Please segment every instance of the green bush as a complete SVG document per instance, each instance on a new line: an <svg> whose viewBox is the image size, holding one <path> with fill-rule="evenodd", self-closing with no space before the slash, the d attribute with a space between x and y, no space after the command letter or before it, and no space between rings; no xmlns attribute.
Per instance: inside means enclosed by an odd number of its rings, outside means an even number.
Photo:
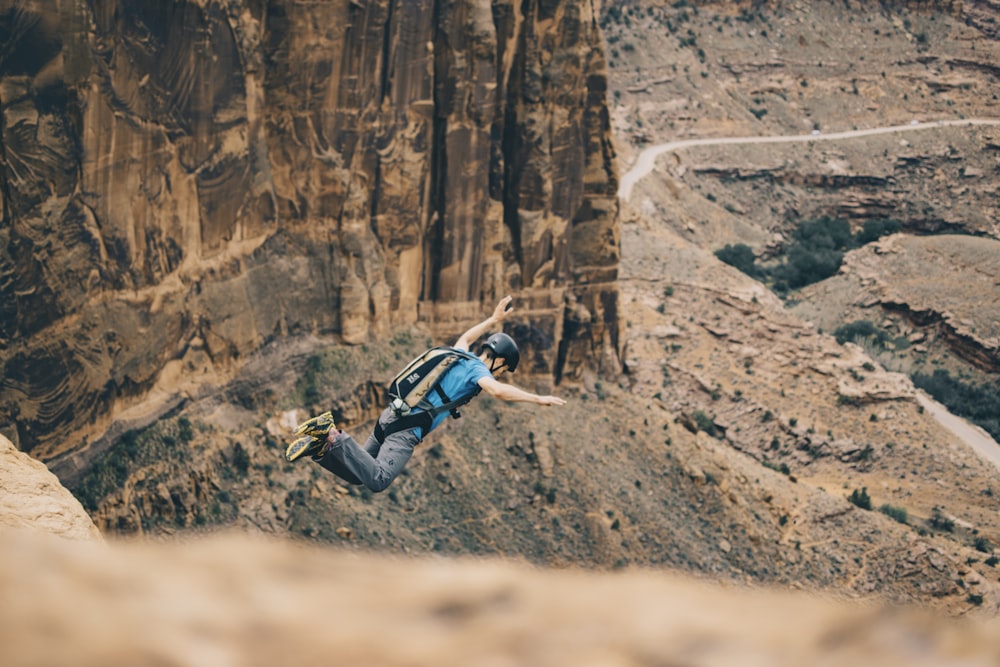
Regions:
<svg viewBox="0 0 1000 667"><path fill-rule="evenodd" d="M736 268L747 275L753 277L757 277L759 272L755 264L755 256L753 250L748 246L739 242L738 244L728 244L715 252L716 257L722 261Z"/></svg>
<svg viewBox="0 0 1000 667"><path fill-rule="evenodd" d="M817 241L821 245L810 245L806 243L796 243L789 247L786 254L786 261L772 270L771 274L776 286L784 285L791 289L796 289L818 282L836 274L839 269L843 259L843 253L835 248L826 247L824 237L818 237L809 241Z"/></svg>
<svg viewBox="0 0 1000 667"><path fill-rule="evenodd" d="M866 220L861 231L856 235L856 244L860 246L873 242L884 236L898 232L901 228L901 222L891 219L881 219L876 219Z"/></svg>
<svg viewBox="0 0 1000 667"><path fill-rule="evenodd" d="M706 432L709 435L714 437L718 435L718 431L713 417L700 410L696 410L691 414L699 430Z"/></svg>
<svg viewBox="0 0 1000 667"><path fill-rule="evenodd" d="M846 220L823 216L818 218L802 221L792 233L792 239L779 257L779 262L769 267L756 265L753 250L744 244L729 244L714 253L718 258L752 277L764 279L778 292L800 288L835 275L841 266L845 252L900 230L902 226L898 221L880 218L867 220L857 235L852 235L851 226ZM764 114L755 109L753 114L759 118Z"/></svg>
<svg viewBox="0 0 1000 667"><path fill-rule="evenodd" d="M879 509L880 512L888 516L901 524L908 524L908 514L906 509L901 507L893 506L889 504L883 504Z"/></svg>
<svg viewBox="0 0 1000 667"><path fill-rule="evenodd" d="M819 218L802 222L793 234L793 238L802 246L813 249L837 249L842 250L850 248L854 243L849 224L846 220L832 218L825 216Z"/></svg>

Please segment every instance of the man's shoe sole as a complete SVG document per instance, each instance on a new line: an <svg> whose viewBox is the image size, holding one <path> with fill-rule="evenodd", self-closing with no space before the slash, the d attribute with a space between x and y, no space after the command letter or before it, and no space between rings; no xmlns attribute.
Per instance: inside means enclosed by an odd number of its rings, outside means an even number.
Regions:
<svg viewBox="0 0 1000 667"><path fill-rule="evenodd" d="M314 417L297 426L295 433L298 435L305 435L317 438L325 438L331 429L335 428L335 422L331 412L328 411L316 417Z"/></svg>
<svg viewBox="0 0 1000 667"><path fill-rule="evenodd" d="M304 436L294 441L286 448L285 457L287 461L293 462L306 455L319 453L323 448L324 444L322 440L318 440L310 436Z"/></svg>

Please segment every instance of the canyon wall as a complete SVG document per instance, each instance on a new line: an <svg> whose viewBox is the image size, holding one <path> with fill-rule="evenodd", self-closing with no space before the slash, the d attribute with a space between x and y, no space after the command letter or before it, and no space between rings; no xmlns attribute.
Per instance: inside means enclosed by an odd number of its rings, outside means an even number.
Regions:
<svg viewBox="0 0 1000 667"><path fill-rule="evenodd" d="M524 346L522 367L543 380L577 376L584 367L616 367L619 343L617 175L606 104L606 69L595 7L589 1L413 1L185 0L161 4L130 0L0 0L0 245L0 431L42 461L82 447L122 412L155 394L163 407L177 404L177 387L196 378L209 384L238 368L248 356L270 342L312 334L356 345L418 322L445 340L482 318L503 294L515 293L519 312L511 331Z"/></svg>

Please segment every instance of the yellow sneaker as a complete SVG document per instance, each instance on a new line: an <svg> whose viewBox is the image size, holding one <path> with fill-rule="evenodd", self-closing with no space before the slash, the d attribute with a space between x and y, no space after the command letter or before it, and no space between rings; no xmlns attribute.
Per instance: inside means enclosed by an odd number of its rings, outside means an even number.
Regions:
<svg viewBox="0 0 1000 667"><path fill-rule="evenodd" d="M285 456L288 461L292 462L306 455L310 455L314 456L322 452L326 444L325 440L315 438L311 436L304 436L291 443L286 449Z"/></svg>
<svg viewBox="0 0 1000 667"><path fill-rule="evenodd" d="M298 435L306 435L321 439L325 439L331 429L335 427L335 422L331 412L327 411L298 425L295 432Z"/></svg>

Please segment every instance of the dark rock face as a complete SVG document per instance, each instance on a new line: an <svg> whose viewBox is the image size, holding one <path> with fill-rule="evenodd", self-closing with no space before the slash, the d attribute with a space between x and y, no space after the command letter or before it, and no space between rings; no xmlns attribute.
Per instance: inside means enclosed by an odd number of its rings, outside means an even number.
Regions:
<svg viewBox="0 0 1000 667"><path fill-rule="evenodd" d="M605 62L592 4L583 2L330 2L216 0L164 3L125 0L0 2L0 183L3 216L0 228L0 429L43 460L82 444L79 427L101 430L111 416L147 395L171 364L225 373L273 338L304 333L335 334L357 344L420 320L447 337L481 318L502 294L515 293L522 316L514 328L533 373L560 378L577 374L581 367L616 363L618 340L617 176L606 102Z"/></svg>

